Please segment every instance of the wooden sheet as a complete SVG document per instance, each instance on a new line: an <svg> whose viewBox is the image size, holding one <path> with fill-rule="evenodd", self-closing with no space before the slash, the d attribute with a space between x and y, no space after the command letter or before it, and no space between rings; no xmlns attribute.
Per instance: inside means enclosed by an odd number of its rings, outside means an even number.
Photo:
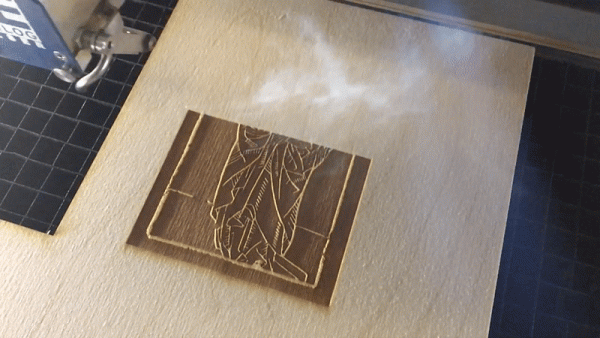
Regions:
<svg viewBox="0 0 600 338"><path fill-rule="evenodd" d="M283 337L487 337L516 157L534 51L529 47L327 1L227 1L180 1L55 236L39 235L3 223L0 227L0 274L5 282L0 290L1 337ZM189 110L370 159L371 164L329 308L270 289L125 244Z"/></svg>

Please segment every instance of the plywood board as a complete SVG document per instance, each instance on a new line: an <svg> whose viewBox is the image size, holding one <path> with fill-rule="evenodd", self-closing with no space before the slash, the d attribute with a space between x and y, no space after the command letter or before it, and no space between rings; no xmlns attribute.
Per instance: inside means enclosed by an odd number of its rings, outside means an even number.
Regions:
<svg viewBox="0 0 600 338"><path fill-rule="evenodd" d="M333 2L292 0L212 1L180 0L169 21L55 235L34 234L4 222L0 228L0 274L5 282L0 290L0 337L381 337L487 337L523 115L534 54L534 48ZM189 110L370 159L369 172L336 282L333 298L328 307L126 244ZM460 50L447 41L461 41Z"/></svg>
<svg viewBox="0 0 600 338"><path fill-rule="evenodd" d="M370 164L368 159L208 116L189 111L158 176L127 243L164 255L211 268L227 275L247 280L325 305L329 305L347 242Z"/></svg>

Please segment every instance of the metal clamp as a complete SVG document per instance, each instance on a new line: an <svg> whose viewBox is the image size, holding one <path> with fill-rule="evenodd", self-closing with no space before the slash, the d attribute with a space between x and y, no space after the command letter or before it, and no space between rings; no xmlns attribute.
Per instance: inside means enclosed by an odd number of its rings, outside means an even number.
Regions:
<svg viewBox="0 0 600 338"><path fill-rule="evenodd" d="M103 33L96 33L88 31L84 31L81 35L82 46L83 46L91 50L92 52L100 54L100 60L96 66L91 72L80 79L75 84L75 89L79 92L85 92L88 88L102 77L108 70L113 59L113 55L111 36Z"/></svg>
<svg viewBox="0 0 600 338"><path fill-rule="evenodd" d="M115 54L138 54L152 50L156 42L156 38L146 32L126 27L117 7L123 1L115 0L111 4L110 0L106 0L101 3L86 26L80 29L75 39L76 44L79 49L76 54L78 58L86 53L95 53L100 55L100 60L94 69L88 75L67 66L54 69L53 73L62 80L71 83L75 83L75 89L79 92L85 92L91 85L99 80L108 70L113 60ZM81 68L86 68L82 64Z"/></svg>
<svg viewBox="0 0 600 338"><path fill-rule="evenodd" d="M113 59L113 52L111 36L104 33L99 33L87 31L83 31L80 36L81 45L84 49L88 49L93 52L100 54L101 58L96 67L88 74L80 78L75 84L75 89L79 92L85 92L91 85L99 80L108 70Z"/></svg>

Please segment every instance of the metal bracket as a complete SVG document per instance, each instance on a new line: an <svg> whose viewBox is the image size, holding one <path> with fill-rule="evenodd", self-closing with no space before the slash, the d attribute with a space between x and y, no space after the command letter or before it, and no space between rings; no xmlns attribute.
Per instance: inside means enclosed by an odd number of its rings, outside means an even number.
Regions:
<svg viewBox="0 0 600 338"><path fill-rule="evenodd" d="M88 22L76 33L75 42L77 47L76 56L80 63L89 62L89 52L100 54L100 60L94 69L88 74L83 74L67 66L54 69L53 73L62 80L71 83L75 83L75 89L80 92L85 92L91 85L99 80L108 70L115 54L137 54L151 51L156 43L156 38L145 32L124 26L123 19L118 10L124 1L118 0L103 0L96 9ZM80 65L83 70L86 65Z"/></svg>

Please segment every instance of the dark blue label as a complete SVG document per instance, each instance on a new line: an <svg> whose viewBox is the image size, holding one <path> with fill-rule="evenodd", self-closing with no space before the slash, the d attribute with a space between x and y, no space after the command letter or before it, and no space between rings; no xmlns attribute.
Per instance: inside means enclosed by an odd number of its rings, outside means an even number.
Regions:
<svg viewBox="0 0 600 338"><path fill-rule="evenodd" d="M5 6L0 5L0 24L6 24L28 30L32 28L26 23L22 21L16 20L15 21L15 17L19 17L21 13L16 9Z"/></svg>
<svg viewBox="0 0 600 338"><path fill-rule="evenodd" d="M81 70L78 64L46 10L39 0L0 0L0 56L37 67L48 69L66 67Z"/></svg>
<svg viewBox="0 0 600 338"><path fill-rule="evenodd" d="M11 0L0 0L0 34L2 34L13 42L19 42L25 45L31 45L32 41L36 48L45 49L40 39L32 27L27 18L23 13L15 1Z"/></svg>

